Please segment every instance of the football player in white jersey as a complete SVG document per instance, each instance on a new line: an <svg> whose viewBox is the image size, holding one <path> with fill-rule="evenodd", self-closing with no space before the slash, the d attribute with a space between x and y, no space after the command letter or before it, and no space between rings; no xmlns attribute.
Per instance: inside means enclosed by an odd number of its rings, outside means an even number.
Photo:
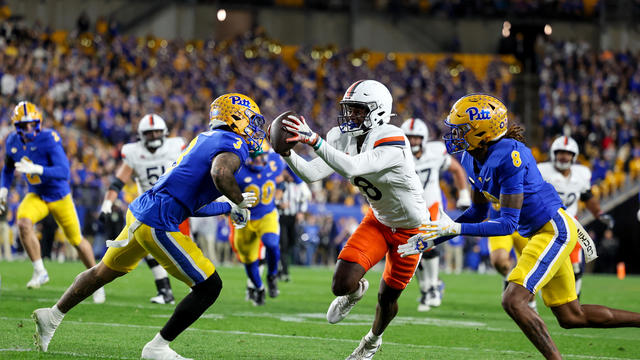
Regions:
<svg viewBox="0 0 640 360"><path fill-rule="evenodd" d="M562 200L567 212L570 216L577 217L578 207L578 200L583 201L586 207L593 215L597 219L604 223L608 228L612 228L614 224L611 216L602 213L599 201L591 192L591 170L585 166L576 163L579 153L578 143L573 138L566 136L560 136L553 141L550 150L550 162L537 164L543 179L553 186ZM576 291L579 298L581 292L581 280L584 268L583 263L583 255L581 247L578 242L570 256L574 271L576 283Z"/></svg>
<svg viewBox="0 0 640 360"><path fill-rule="evenodd" d="M106 194L101 209L101 217L106 219L110 216L113 204L123 187L132 178L136 180L139 195L152 188L158 179L178 158L185 146L185 140L179 137L167 137L168 131L165 121L157 114L146 114L140 120L138 126L139 141L122 146L121 154L123 161L117 170L113 180ZM167 271L149 254L145 259L154 276L157 290L157 295L151 298L151 303L164 304L175 303ZM181 232L188 232L188 220L180 226Z"/></svg>
<svg viewBox="0 0 640 360"><path fill-rule="evenodd" d="M401 129L388 123L392 115L392 97L388 89L376 80L359 80L349 87L340 102L341 114L338 119L339 126L333 128L328 132L326 141L310 129L303 117L290 116L282 121L284 129L294 134L288 141L299 141L313 147L318 157L308 162L293 151L282 154L292 170L308 183L320 180L336 172L349 180L367 200L371 208L349 239L340 253L332 281L332 292L337 296L328 309L327 320L332 324L342 320L363 296L370 284L363 277L367 271L386 256L386 264L379 291L376 312L371 330L363 337L359 345L347 359L371 359L381 345L383 331L398 312L397 299L411 279L419 260L418 255L402 259L397 252L397 247L418 231L418 227L428 219L422 185L416 173L409 143Z"/></svg>
<svg viewBox="0 0 640 360"><path fill-rule="evenodd" d="M464 209L468 208L471 204L470 192L466 184L466 173L458 161L447 153L444 143L437 141L429 141L429 129L423 120L416 118L411 118L404 121L401 128L409 141L415 164L416 170L423 186L423 196L432 221L439 218L439 211L442 206L442 193L440 187L440 171L450 171L453 177L455 186L458 190L458 199L455 206ZM429 311L431 307L440 306L442 295L439 286L439 259L440 253L436 247L430 251L423 253L421 260L416 271L421 295L417 311Z"/></svg>

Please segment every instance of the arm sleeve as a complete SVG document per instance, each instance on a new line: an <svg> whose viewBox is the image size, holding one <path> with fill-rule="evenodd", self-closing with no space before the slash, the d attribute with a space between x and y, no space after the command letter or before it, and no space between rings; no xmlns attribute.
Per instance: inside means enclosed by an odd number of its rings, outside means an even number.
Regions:
<svg viewBox="0 0 640 360"><path fill-rule="evenodd" d="M231 209L231 205L227 202L220 202L214 201L202 207L194 212L194 217L207 217L230 213Z"/></svg>
<svg viewBox="0 0 640 360"><path fill-rule="evenodd" d="M41 164L43 167L43 176L48 178L59 179L67 179L69 175L69 162L63 149L62 145L59 142L54 144L50 149L49 157L53 166L46 166Z"/></svg>
<svg viewBox="0 0 640 360"><path fill-rule="evenodd" d="M5 157L5 161L4 166L2 170L1 181L1 187L4 187L8 189L10 188L13 181L14 175L15 165L14 161L10 156L6 155Z"/></svg>
<svg viewBox="0 0 640 360"><path fill-rule="evenodd" d="M474 204L470 207L457 218L455 220L456 222L461 223L478 223L483 221L486 219L487 215L490 205L489 203L478 204Z"/></svg>
<svg viewBox="0 0 640 360"><path fill-rule="evenodd" d="M401 147L395 146L387 146L381 147L352 156L336 149L327 142L323 141L316 152L328 165L341 175L348 178L361 175L375 173L396 165L405 160Z"/></svg>
<svg viewBox="0 0 640 360"><path fill-rule="evenodd" d="M500 217L481 223L465 223L461 224L461 235L480 236L500 236L509 235L516 231L520 214L520 209L507 208L503 207L500 212Z"/></svg>
<svg viewBox="0 0 640 360"><path fill-rule="evenodd" d="M310 161L307 161L298 155L291 149L291 155L284 158L291 169L305 182L310 183L320 180L332 174L334 171L323 159L317 158Z"/></svg>

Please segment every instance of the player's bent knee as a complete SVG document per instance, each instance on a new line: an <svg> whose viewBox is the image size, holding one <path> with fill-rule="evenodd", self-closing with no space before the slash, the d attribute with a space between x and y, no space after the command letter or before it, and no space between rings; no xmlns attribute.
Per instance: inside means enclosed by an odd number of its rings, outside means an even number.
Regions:
<svg viewBox="0 0 640 360"><path fill-rule="evenodd" d="M565 316L561 317L558 317L557 319L560 326L565 329L582 328L587 326L587 322L583 318L575 316Z"/></svg>
<svg viewBox="0 0 640 360"><path fill-rule="evenodd" d="M33 224L31 220L27 218L18 218L17 221L18 228L21 233L23 233L27 231L32 230L33 226Z"/></svg>
<svg viewBox="0 0 640 360"><path fill-rule="evenodd" d="M202 296L203 298L208 299L211 303L215 302L221 291L223 286L223 283L220 277L216 271L204 281L192 287L193 293L198 296Z"/></svg>

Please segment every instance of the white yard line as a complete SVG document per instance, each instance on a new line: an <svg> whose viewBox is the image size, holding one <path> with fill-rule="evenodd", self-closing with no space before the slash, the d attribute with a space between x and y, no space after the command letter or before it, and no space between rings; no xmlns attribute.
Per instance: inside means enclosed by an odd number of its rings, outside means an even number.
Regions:
<svg viewBox="0 0 640 360"><path fill-rule="evenodd" d="M360 340L319 337L311 336L297 336L291 335L253 332L234 330L222 330L210 329L188 328L187 331L198 332L233 335L240 335L262 337L285 338L289 339L317 341L338 342L343 342L357 344ZM435 345L411 344L392 342L384 342L384 345L389 345L398 346L406 348L431 349L446 351L497 353L517 355L536 356L539 354L530 352L472 347L452 347ZM159 326L114 323L90 322L69 320L64 323L84 325L131 328L148 329L152 329L157 330ZM633 360L633 358L627 358L603 356L595 356L576 354L563 354L563 357L581 359L608 360ZM0 317L3 320L21 320L26 322L32 320L26 318ZM86 354L60 352L60 354L67 354L82 357L90 357ZM0 351L36 351L27 349L0 349ZM121 359L130 359L124 357ZM109 358L107 355L103 357Z"/></svg>

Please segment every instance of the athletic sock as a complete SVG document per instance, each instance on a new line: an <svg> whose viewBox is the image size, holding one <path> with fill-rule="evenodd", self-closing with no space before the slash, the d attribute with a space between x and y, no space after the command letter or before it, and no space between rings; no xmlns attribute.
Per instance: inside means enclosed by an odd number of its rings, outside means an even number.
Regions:
<svg viewBox="0 0 640 360"><path fill-rule="evenodd" d="M57 305L54 305L51 309L52 320L56 326L60 324L63 319L65 315L65 313L63 313L58 309Z"/></svg>
<svg viewBox="0 0 640 360"><path fill-rule="evenodd" d="M39 259L32 262L33 266L35 272L40 273L46 272L45 267L44 269L43 260L41 259Z"/></svg>

